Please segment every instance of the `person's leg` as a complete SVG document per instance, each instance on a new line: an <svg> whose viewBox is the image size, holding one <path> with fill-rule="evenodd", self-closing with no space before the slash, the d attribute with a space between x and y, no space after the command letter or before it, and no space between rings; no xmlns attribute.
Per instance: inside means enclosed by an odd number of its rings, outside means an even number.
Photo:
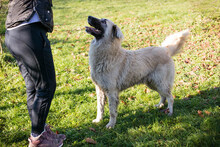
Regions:
<svg viewBox="0 0 220 147"><path fill-rule="evenodd" d="M22 59L13 52L13 45L11 44L15 44L11 42L14 40L10 38L12 37L10 36L9 35L7 30L6 32L5 41L6 45L11 53L14 57L16 60L19 67L19 69L25 81L26 88L27 100L27 106L30 118L32 118L31 115L32 107L30 107L33 102L34 99L36 94L36 91L34 82L28 72L25 66L22 61ZM12 47L11 49L10 44Z"/></svg>
<svg viewBox="0 0 220 147"><path fill-rule="evenodd" d="M27 100L27 106L30 118L31 120L32 118L32 108L31 106L34 100L36 93L35 85L34 82L28 72L24 64L18 59L17 58L17 63L19 67L21 73L25 81L26 88Z"/></svg>
<svg viewBox="0 0 220 147"><path fill-rule="evenodd" d="M27 89L28 94L28 108L32 123L32 132L38 135L42 133L44 129L45 123L49 110L50 106L55 90L56 84L54 66L49 42L47 38L44 30L36 24L24 26L15 30L8 31L6 34L6 43L8 47L11 52L16 58L18 62L22 74L25 80L26 86L31 89Z"/></svg>
<svg viewBox="0 0 220 147"><path fill-rule="evenodd" d="M38 27L34 26L37 28L32 28L32 32L36 31L35 32L34 34L36 34L40 35L37 37L41 38L39 42L38 43L37 38L35 39L36 36L33 36L34 41L35 40L34 44L38 47L34 49L36 59L38 63L40 71L40 81L38 78L35 80L39 80L36 84L36 94L32 109L32 133L36 133L36 134L40 132L44 129L46 120L49 110L52 99L53 98L56 86L55 72L52 54L49 40L47 39L46 32L41 30L40 34L38 34ZM41 43L42 48L38 50L39 46L39 43Z"/></svg>

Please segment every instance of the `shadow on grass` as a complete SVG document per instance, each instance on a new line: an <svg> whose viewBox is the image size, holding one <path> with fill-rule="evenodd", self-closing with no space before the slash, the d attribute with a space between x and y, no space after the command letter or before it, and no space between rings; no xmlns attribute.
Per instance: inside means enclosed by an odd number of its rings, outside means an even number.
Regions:
<svg viewBox="0 0 220 147"><path fill-rule="evenodd" d="M103 121L97 124L87 123L82 122L78 129L70 128L65 128L67 133L67 137L66 144L70 145L79 146L88 146L84 139L88 137L94 139L98 142L97 145L112 146L132 146L136 144L143 142L144 135L148 136L148 133L153 136L160 139L162 135L164 138L166 137L155 131L145 133L146 130L142 130L143 135L138 135L142 139L136 139L135 143L125 138L135 138L136 136L129 135L129 131L133 129L137 129L143 127L151 130L152 126L156 123L158 123L166 129L168 129L164 132L169 131L170 126L174 127L177 123L184 124L182 125L189 124L193 127L183 127L183 130L175 130L174 132L170 133L171 137L168 137L167 140L171 140L175 138L179 139L179 141L184 140L182 137L187 137L184 139L189 141L182 144L183 145L189 144L196 145L200 145L206 143L203 145L217 145L217 134L220 130L218 123L220 120L215 112L209 116L207 116L208 120L202 121L205 119L198 115L198 110L202 111L219 106L220 102L219 100L220 88L215 88L203 91L195 95L192 95L187 98L181 99L175 99L174 110L174 115L171 117L169 117L156 108L147 106L136 109L128 110L126 108L120 111L119 112L116 127L111 130L105 129L105 125L109 122L109 115L105 116ZM89 130L90 127L95 128L96 132ZM192 131L190 137L190 129L195 129L196 131ZM203 128L200 128L203 124L208 125ZM182 136L179 134L184 134L185 132L186 136ZM197 131L201 130L200 135ZM193 142L196 140L198 142ZM185 129L186 131L182 131ZM193 137L196 136L197 138Z"/></svg>
<svg viewBox="0 0 220 147"><path fill-rule="evenodd" d="M146 106L141 107L137 109L133 108L123 109L119 111L116 127L110 130L104 128L107 123L109 119L109 115L105 116L103 121L98 124L88 123L84 122L80 122L80 125L76 128L66 128L65 126L62 128L56 128L62 133L66 134L67 138L64 146L90 146L85 141L86 137L92 138L97 141L97 146L134 146L139 144L143 145L151 142L155 144L155 140L160 140L165 142L174 140L178 140L181 145L191 144L192 145L199 145L204 144L208 146L216 146L219 135L220 130L219 123L219 112L213 112L208 116L204 122L204 118L198 115L198 110L202 111L210 109L214 109L220 105L219 95L220 93L220 89L218 86L217 88L209 89L201 92L186 99L175 99L174 110L174 114L171 118L160 112L157 108ZM19 132L15 130L3 130L7 125L4 117L0 117L0 127L1 125L0 134L0 142L4 145L10 146L13 144L19 143L22 144L27 143L27 139L29 136L29 131ZM80 89L70 92L73 94L82 94L88 91L94 91L93 87L88 89ZM179 124L183 126L183 130L171 131L176 124ZM154 128L155 124L161 125L161 131ZM95 132L89 130L90 127L95 128ZM96 113L95 111L90 113ZM182 136L183 133L186 136ZM91 120L95 118L90 118ZM137 132L135 135L135 130ZM190 124L189 126L186 124Z"/></svg>
<svg viewBox="0 0 220 147"><path fill-rule="evenodd" d="M69 95L80 95L78 94L83 95L84 93L88 93L89 92L90 93L95 91L95 88L93 87L87 87L85 88L78 88L74 90L61 92L56 92L56 96L64 95L68 94Z"/></svg>
<svg viewBox="0 0 220 147"><path fill-rule="evenodd" d="M184 145L188 144L195 145L206 145L217 146L218 132L220 132L219 122L220 120L218 116L219 112L217 114L214 112L204 120L204 118L198 115L198 110L202 111L219 106L220 102L219 100L220 88L219 87L203 91L198 94L189 96L188 98L180 99L175 99L174 110L174 115L170 117L163 113L157 108L146 106L149 108L143 107L136 109L127 110L126 108L120 111L118 115L117 123L114 129L111 130L105 129L105 125L109 122L109 115L105 116L103 121L98 124L86 123L82 123L78 130L71 128L66 128L66 131L73 129L67 136L66 144L70 145L71 144L75 146L83 146L81 145L89 146L85 142L85 138L89 137L94 139L98 142L97 145L112 146L132 146L143 143L147 141L153 136L159 140L162 138L166 141L177 139L179 140L180 144ZM157 123L162 126L163 133L155 131L152 127L156 124ZM177 124L183 125L183 130L179 129L175 129L175 131L170 132L170 127L175 127L176 123ZM132 130L139 130L139 133L136 135L128 133ZM96 133L89 130L90 126L96 129ZM163 134L165 132L169 132L167 133L169 137ZM193 125L190 127L186 125L186 124ZM141 130L142 127L146 129L146 130ZM180 136L185 133L185 136ZM146 131L148 129L151 131Z"/></svg>

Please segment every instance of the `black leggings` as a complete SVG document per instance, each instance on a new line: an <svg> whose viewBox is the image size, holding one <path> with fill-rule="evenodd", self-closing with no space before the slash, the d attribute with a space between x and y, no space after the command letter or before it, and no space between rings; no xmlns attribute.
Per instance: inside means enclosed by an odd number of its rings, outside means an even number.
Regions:
<svg viewBox="0 0 220 147"><path fill-rule="evenodd" d="M50 43L46 35L46 31L43 26L39 23L34 23L32 24L26 25L10 30L6 31L5 38L5 43L9 50L16 60L19 67L21 73L25 81L26 86L27 100L27 106L29 114L32 124L32 132L38 135L43 132L46 120L49 110L54 94L56 86L56 82L54 65L51 50Z"/></svg>

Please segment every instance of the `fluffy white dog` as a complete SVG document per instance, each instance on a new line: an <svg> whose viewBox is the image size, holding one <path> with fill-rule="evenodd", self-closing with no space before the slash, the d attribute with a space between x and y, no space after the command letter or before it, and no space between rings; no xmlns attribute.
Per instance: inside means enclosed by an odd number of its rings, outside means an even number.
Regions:
<svg viewBox="0 0 220 147"><path fill-rule="evenodd" d="M173 85L175 72L173 59L170 57L179 52L189 34L189 30L185 30L181 32L172 35L166 38L161 47L150 47L144 48L134 51L126 50L121 47L121 43L123 38L123 35L119 28L111 21L107 19L100 19L90 16L88 18L88 23L93 27L86 27L86 32L94 36L95 37L91 44L89 54L89 62L91 70L91 75L92 79L96 86L97 100L97 118L92 122L100 122L103 118L104 108L105 94L108 98L110 115L110 120L106 127L108 128L112 128L116 125L117 109L119 102L119 92L132 86L136 84L146 84L150 88L158 92L161 98L160 102L155 106L159 107L163 106L166 99L167 99L168 103L169 116L173 114L173 105L174 101L172 96L171 91Z"/></svg>

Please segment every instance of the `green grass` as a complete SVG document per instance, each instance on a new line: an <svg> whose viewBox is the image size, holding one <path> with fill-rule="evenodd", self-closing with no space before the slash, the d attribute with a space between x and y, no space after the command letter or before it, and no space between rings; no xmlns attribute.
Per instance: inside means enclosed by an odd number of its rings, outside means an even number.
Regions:
<svg viewBox="0 0 220 147"><path fill-rule="evenodd" d="M85 141L86 138L91 138L98 142L95 146L220 146L220 87L219 83L220 39L220 1L216 0L138 0L134 1L116 0L104 1L96 0L54 0L54 17L55 25L54 32L49 35L53 52L57 78L57 88L47 120L48 123L54 126L54 131L56 130L68 136L63 146L92 146ZM85 32L84 26L88 25L86 17L90 15L101 18L108 18L117 24L121 29L125 37L124 41L121 46L132 51L143 47L160 45L168 34L188 28L191 28L191 35L183 49L182 53L175 56L176 76L173 91L175 97L174 110L174 114L171 118L162 113L153 106L159 102L159 95L155 92L151 90L146 90L146 86L143 85L135 86L124 91L120 95L120 101L118 118L116 128L109 130L104 127L108 122L109 118L108 105L105 106L105 116L103 121L98 124L93 124L92 121L96 116L96 101L95 88L91 80L88 61L88 54L90 42L93 38ZM25 85L15 61L10 54L3 43L3 54L0 54L0 146L26 146L28 143L27 139L29 136L31 127L26 106L26 100ZM8 1L4 0L2 2L4 9L0 9L1 21L0 32L2 43L4 40L4 23L7 9L5 7ZM95 128L96 132L90 131L90 128ZM202 111L202 115L198 115L198 110Z"/></svg>

